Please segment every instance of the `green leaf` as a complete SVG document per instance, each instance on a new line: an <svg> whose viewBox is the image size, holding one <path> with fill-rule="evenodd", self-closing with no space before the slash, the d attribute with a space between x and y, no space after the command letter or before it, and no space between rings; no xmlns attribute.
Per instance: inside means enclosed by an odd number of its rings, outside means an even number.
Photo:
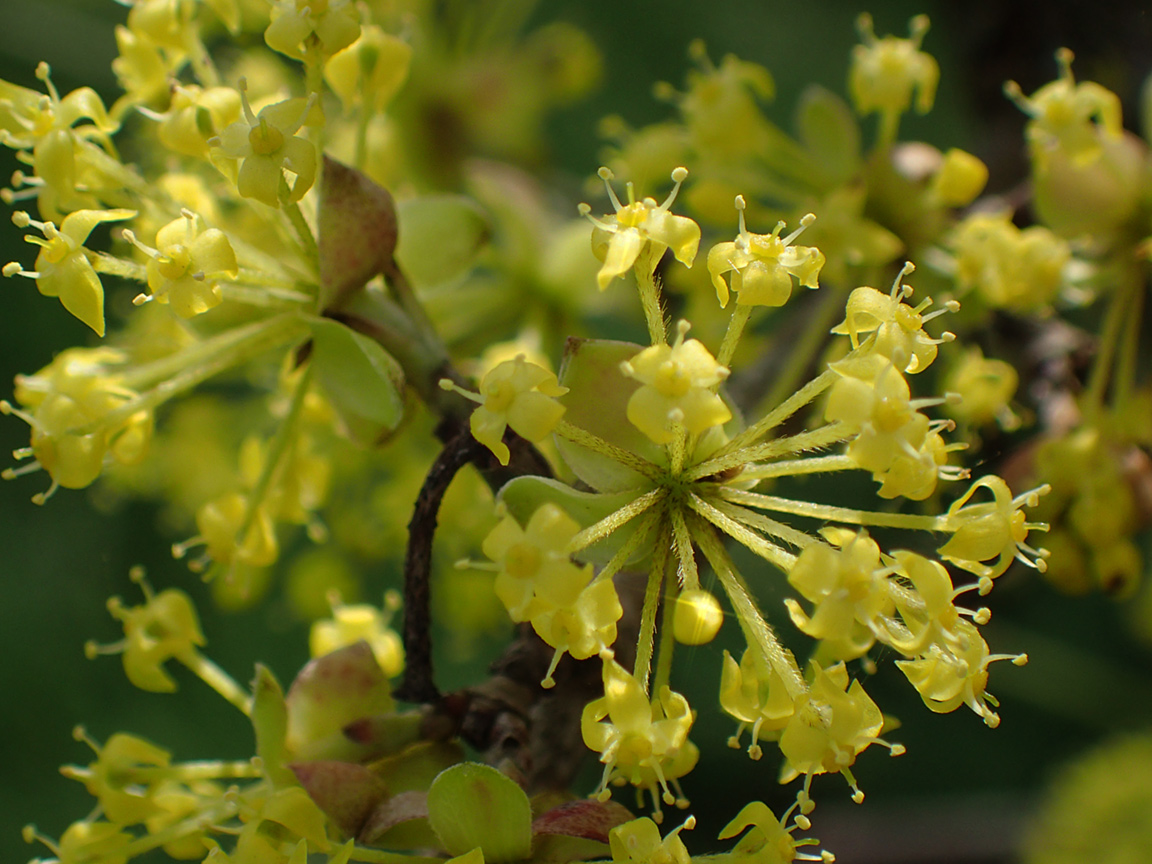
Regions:
<svg viewBox="0 0 1152 864"><path fill-rule="evenodd" d="M804 91L798 107L797 128L800 139L810 154L814 164L820 166L825 175L821 184L826 189L839 186L850 181L859 172L861 143L859 126L849 106L838 96L814 84Z"/></svg>
<svg viewBox="0 0 1152 864"><path fill-rule="evenodd" d="M402 419L404 404L403 395L404 379L401 367L378 343L334 320L319 318L312 321L313 349L311 359L320 383L352 440L365 446L373 446L396 429Z"/></svg>
<svg viewBox="0 0 1152 864"><path fill-rule="evenodd" d="M261 664L257 664L253 688L254 695L251 716L256 738L256 754L261 760L265 775L277 786L294 785L296 776L286 765L286 741L288 714L284 696L281 686L269 669Z"/></svg>
<svg viewBox="0 0 1152 864"><path fill-rule="evenodd" d="M476 203L467 197L455 195L436 195L409 199L398 204L399 226L399 241L396 251L396 260L413 285L418 288L435 286L455 278L471 266L488 239L490 230L486 215Z"/></svg>
<svg viewBox="0 0 1152 864"><path fill-rule="evenodd" d="M462 763L446 770L437 777L428 792L429 821L450 856L459 856L477 847L482 849L485 862L496 864L526 859L531 853L531 810L528 797L515 782L491 767L474 763Z"/></svg>
<svg viewBox="0 0 1152 864"><path fill-rule="evenodd" d="M621 372L620 363L631 359L642 350L642 346L627 342L570 338L567 342L558 381L570 391L559 399L567 410L564 420L607 441L657 464L667 461L664 449L653 443L626 418L626 407L631 395L641 385ZM644 486L647 482L641 475L606 456L554 436L562 457L579 479L600 492L617 492Z"/></svg>

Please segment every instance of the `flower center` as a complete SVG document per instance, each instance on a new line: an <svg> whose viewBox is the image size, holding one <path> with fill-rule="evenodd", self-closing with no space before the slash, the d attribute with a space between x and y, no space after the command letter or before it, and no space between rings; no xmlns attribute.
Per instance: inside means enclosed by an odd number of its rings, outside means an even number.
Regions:
<svg viewBox="0 0 1152 864"><path fill-rule="evenodd" d="M183 277L191 263L191 255L187 247L182 244L172 244L166 248L157 260L157 266L161 275L167 279L174 280Z"/></svg>
<svg viewBox="0 0 1152 864"><path fill-rule="evenodd" d="M276 128L268 124L266 120L261 119L258 125L251 129L249 135L249 143L255 155L269 155L279 150L283 145L283 134Z"/></svg>

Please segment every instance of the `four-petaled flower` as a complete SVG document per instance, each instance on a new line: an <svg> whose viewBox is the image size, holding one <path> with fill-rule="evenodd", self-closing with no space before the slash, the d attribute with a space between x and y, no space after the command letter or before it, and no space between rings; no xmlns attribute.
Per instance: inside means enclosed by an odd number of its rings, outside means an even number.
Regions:
<svg viewBox="0 0 1152 864"><path fill-rule="evenodd" d="M606 800L610 794L606 788L610 781L627 782L651 792L659 817L658 786L665 804L673 804L677 799L669 789L669 781L674 781L694 767L698 752L687 737L696 716L686 699L666 686L662 687L656 700L650 701L639 681L616 662L611 652L606 651L601 654L603 665L604 696L587 704L582 715L581 726L584 742L591 749L601 754L600 761L606 765L599 792L600 800Z"/></svg>
<svg viewBox="0 0 1152 864"><path fill-rule="evenodd" d="M502 439L507 428L534 444L540 442L550 434L565 412L565 407L555 400L569 391L558 383L555 374L525 359L523 355L518 355L515 359L498 364L481 379L478 395L462 389L445 379L440 382L444 389L453 390L479 404L470 417L470 428L476 440L488 447L504 466L509 463L510 451Z"/></svg>
<svg viewBox="0 0 1152 864"><path fill-rule="evenodd" d="M770 235L751 234L746 228L744 211L746 206L743 196L736 196L736 205L739 215L739 233L735 241L719 243L709 251L707 263L721 306L728 306L729 284L723 276L730 272L731 290L737 292L737 305L783 306L791 294L793 277L807 288L818 288L818 275L826 259L818 248L789 245L815 218L811 213L802 218L800 228L783 238L779 236L786 224L780 221Z"/></svg>
<svg viewBox="0 0 1152 864"><path fill-rule="evenodd" d="M722 425L732 418L731 411L714 389L730 374L728 368L720 364L700 341L683 339L688 330L688 322L681 321L678 326L678 335L672 346L661 344L646 348L620 366L624 374L641 382L642 386L633 393L627 405L627 418L656 444L669 444L675 439L675 428L680 425L690 434L699 434L713 427Z"/></svg>
<svg viewBox="0 0 1152 864"><path fill-rule="evenodd" d="M304 124L316 97L289 99L269 105L256 114L247 100L245 79L241 79L239 85L244 118L226 127L217 138L210 139L209 144L217 147L225 157L242 160L235 178L238 192L242 197L255 199L273 207L298 202L315 182L318 166L316 148L311 142L295 134Z"/></svg>
<svg viewBox="0 0 1152 864"><path fill-rule="evenodd" d="M636 202L632 183L627 184L629 204L622 205L608 181L614 178L610 169L600 168L599 175L605 183L616 214L597 219L590 216L591 208L586 204L580 204L580 212L596 225L592 237L592 248L595 256L604 263L597 275L599 290L604 290L612 280L625 274L646 254L644 261L650 275L654 271L665 249L671 248L677 259L690 268L697 252L701 234L699 226L691 219L671 214L669 210L688 171L679 166L671 174L675 186L663 203L658 205L651 197Z"/></svg>
<svg viewBox="0 0 1152 864"><path fill-rule="evenodd" d="M91 253L84 245L93 229L102 222L117 221L135 217L135 211L122 209L107 210L78 210L64 217L58 229L53 222L38 222L20 210L13 214L13 222L20 227L32 226L40 230L44 237L25 235L25 241L41 247L36 260L35 271L24 271L15 262L5 265L2 272L6 276L20 275L35 279L41 295L58 297L66 309L100 336L105 332L103 287L90 259Z"/></svg>
<svg viewBox="0 0 1152 864"><path fill-rule="evenodd" d="M171 306L179 316L189 318L213 308L222 301L220 282L222 278L235 278L239 273L236 256L228 237L218 228L203 229L197 215L185 208L181 217L160 228L157 233L155 249L142 244L126 231L126 236L149 258L146 268L151 297L139 295L134 302L140 304L151 298Z"/></svg>
<svg viewBox="0 0 1152 864"><path fill-rule="evenodd" d="M323 56L330 56L352 44L360 34L360 20L356 4L348 0L275 0L270 16L271 21L264 34L265 42L274 50L296 59L305 59L313 41Z"/></svg>

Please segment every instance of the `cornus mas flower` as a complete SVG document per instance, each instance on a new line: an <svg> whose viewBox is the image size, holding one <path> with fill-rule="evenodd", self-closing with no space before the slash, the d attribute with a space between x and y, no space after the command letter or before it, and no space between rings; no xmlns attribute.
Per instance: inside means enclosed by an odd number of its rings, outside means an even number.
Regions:
<svg viewBox="0 0 1152 864"><path fill-rule="evenodd" d="M731 290L737 293L737 305L781 306L790 298L794 278L803 286L814 289L818 287L818 275L824 263L824 255L814 247L794 246L790 244L816 219L811 213L804 217L799 228L782 239L779 235L786 225L780 221L770 235L753 234L746 229L744 212L747 205L741 195L736 197L736 206L739 216L739 233L735 241L714 245L708 254L707 265L721 305L727 306L729 295L729 282L723 277L730 272Z"/></svg>
<svg viewBox="0 0 1152 864"><path fill-rule="evenodd" d="M1117 95L1095 82L1076 82L1071 67L1075 55L1065 47L1056 53L1060 71L1058 79L1043 86L1030 97L1026 97L1014 81L1004 86L1007 94L1032 120L1027 127L1027 135L1034 158L1044 161L1058 149L1080 164L1090 163L1101 155L1103 138L1119 139L1122 134L1122 105Z"/></svg>
<svg viewBox="0 0 1152 864"><path fill-rule="evenodd" d="M129 219L136 215L133 210L78 210L65 217L58 228L54 223L35 221L22 211L13 214L13 222L19 227L34 227L42 233L42 238L26 234L26 241L40 247L34 271L25 271L15 262L5 265L2 273L7 276L19 275L35 279L41 295L58 297L66 309L100 336L104 336L104 290L93 264L96 255L83 246L92 232L99 223Z"/></svg>
<svg viewBox="0 0 1152 864"><path fill-rule="evenodd" d="M919 15L910 20L908 39L889 36L876 38L871 16L865 13L858 18L858 27L863 44L854 47L849 78L849 90L859 114L877 113L881 115L880 141L890 143L894 140L900 115L910 110L915 92L917 113L926 114L932 107L939 78L939 67L932 56L919 49L929 26L928 16Z"/></svg>
<svg viewBox="0 0 1152 864"><path fill-rule="evenodd" d="M101 473L106 463L136 464L145 457L152 434L152 411L142 408L132 409L138 395L124 384L123 371L126 358L114 349L73 349L62 352L50 365L32 376L18 376L16 397L23 407L15 408L5 400L0 402L0 413L17 415L31 426L30 447L15 451L16 458L34 457L34 461L19 468L6 470L3 475L7 479L40 469L47 472L53 483L48 491L32 497L34 502L43 503L60 487L80 489L89 486Z"/></svg>
<svg viewBox="0 0 1152 864"><path fill-rule="evenodd" d="M296 59L305 59L310 50L317 50L324 56L328 57L352 44L360 34L360 18L355 5L351 0L275 0L271 12L271 22L264 33L265 42L273 49ZM310 45L314 39L315 49Z"/></svg>
<svg viewBox="0 0 1152 864"><path fill-rule="evenodd" d="M558 384L554 374L519 355L513 360L500 363L481 379L478 394L462 389L446 378L440 381L442 389L452 390L479 404L471 415L470 425L473 436L492 451L503 465L508 465L511 451L502 440L507 427L530 442L538 442L547 437L564 414L565 408L555 399L568 391Z"/></svg>
<svg viewBox="0 0 1152 864"><path fill-rule="evenodd" d="M235 179L237 190L242 197L255 199L272 207L298 202L312 186L317 176L318 160L315 146L306 139L295 134L304 124L314 105L315 96L306 99L289 99L267 106L256 114L248 103L246 79L240 79L239 88L244 118L224 128L219 136L207 142L227 160L239 160L239 168L229 172Z"/></svg>
<svg viewBox="0 0 1152 864"><path fill-rule="evenodd" d="M682 320L677 327L677 337L672 346L656 345L646 349L621 365L623 374L640 382L642 386L631 395L627 408L627 418L656 444L668 444L674 439L676 427L681 427L694 436L714 427L722 425L732 418L731 411L714 391L717 385L727 378L729 369L718 363L699 340L684 340L690 325Z"/></svg>
<svg viewBox="0 0 1152 864"><path fill-rule="evenodd" d="M845 320L831 331L836 334L848 335L853 348L859 347L861 334L875 333L868 350L886 357L906 373L913 374L923 371L936 359L939 345L954 339L954 335L946 331L938 338L931 338L922 328L929 321L947 312L955 312L960 308L958 302L950 301L942 308L929 314L923 314L933 303L932 298L927 298L914 307L902 302L913 293L909 286L902 284L902 279L916 268L907 261L895 279L889 295L865 285L854 289L847 302Z"/></svg>
<svg viewBox="0 0 1152 864"><path fill-rule="evenodd" d="M152 299L164 304L170 304L180 317L189 318L216 306L223 300L219 282L226 278L235 278L239 273L235 252L226 235L217 228L202 229L198 215L184 209L181 217L167 224L157 232L155 249L140 242L129 232L125 232L125 237L148 257L147 272L150 295L138 295L133 302L139 305Z"/></svg>
<svg viewBox="0 0 1152 864"><path fill-rule="evenodd" d="M585 705L581 725L584 740L589 748L599 753L606 767L600 786L599 797L605 801L608 796L607 785L618 778L650 790L656 807L657 821L661 821L658 796L669 806L677 801L668 784L688 772L695 763L694 756L686 766L681 754L693 753L694 749L687 737L695 717L684 697L664 686L655 701L650 701L640 683L617 663L610 651L601 654L605 695Z"/></svg>
<svg viewBox="0 0 1152 864"><path fill-rule="evenodd" d="M689 172L683 167L673 170L672 176L675 186L663 203L659 205L649 197L636 202L632 183L627 183L628 203L623 205L610 185L613 175L609 169L601 168L599 172L616 212L601 219L592 218L590 205L580 204L580 213L590 219L595 227L592 238L593 253L604 263L597 276L598 287L603 291L613 279L623 276L641 260L649 275L654 271L664 251L670 247L678 261L690 267L696 255L700 240L700 228L693 220L668 212Z"/></svg>

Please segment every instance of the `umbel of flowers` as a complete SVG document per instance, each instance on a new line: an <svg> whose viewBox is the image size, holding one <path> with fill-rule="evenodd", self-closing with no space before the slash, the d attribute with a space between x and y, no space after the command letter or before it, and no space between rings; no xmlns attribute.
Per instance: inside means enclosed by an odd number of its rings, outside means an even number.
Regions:
<svg viewBox="0 0 1152 864"><path fill-rule="evenodd" d="M1041 489L1014 497L1000 477L982 477L941 516L875 512L776 496L757 490L764 479L858 470L871 472L882 497L921 500L968 473L947 461L956 448L941 437L955 424L923 413L947 400L912 397L906 376L927 369L952 336L930 337L923 327L956 304L929 313L930 299L910 306L906 264L888 293L864 286L849 295L845 320L833 331L849 336L849 353L762 417L738 425L720 390L743 329L757 305L783 305L795 280L816 289L823 256L816 248L792 245L800 233L754 235L745 226L741 198L738 240L713 247L708 258L714 281L726 289L725 274L743 287L716 357L679 322L669 345L659 289L649 259L679 237L682 250L693 250L695 233L668 212L671 201L622 204L612 195L617 215L595 220L594 249L603 252L602 283L616 277L622 255L630 259L653 341L650 347L591 341L571 343L561 372L554 432L561 455L585 489L534 476L515 479L501 491L502 522L484 545L498 569L497 588L514 620L528 621L555 650L603 658L605 696L584 709L583 736L605 764L602 796L614 782L650 792L658 818L661 802L687 807L678 781L697 763L698 750L688 737L695 713L669 685L678 619L707 608L700 572L711 569L748 644L739 662L725 654L719 703L740 725L732 746L750 729L750 756L762 758L762 741L777 741L784 760L783 781L804 775L800 812L810 810L809 787L816 774L841 773L862 801L851 767L859 754L876 742L898 755L904 748L884 741L882 712L845 666L882 644L904 657L897 664L931 710L944 713L965 705L992 727L1000 722L987 686L989 664L1000 658L1023 664L1024 656L991 654L977 627L990 613L955 605L964 592L986 593L1014 559L1043 570L1045 554L1030 547L1024 505L1035 504ZM756 601L756 582L772 575L740 573L725 545L727 536L769 563L800 596L787 604L794 625L817 642L805 672L766 621ZM633 669L623 669L610 649L621 609L610 580L636 566L647 573ZM958 587L942 562L909 550L883 551L866 532L869 525L945 534L938 556L976 579ZM573 621L584 640L554 636L544 621L561 581L587 612ZM819 399L824 407L803 431L780 431L785 422ZM829 524L814 533L792 526L792 516ZM748 288L754 280L785 285L763 295ZM595 573L578 570L569 558L602 564Z"/></svg>
<svg viewBox="0 0 1152 864"><path fill-rule="evenodd" d="M887 288L899 249L920 245L864 217L865 198L910 196L923 233L964 289L1017 310L1048 303L1071 252L1053 232L1017 236L1000 215L954 228L955 210L978 196L987 172L967 153L942 156L919 185L888 170L902 113L931 108L939 70L920 46L928 21L914 18L909 39L877 38L866 18L849 80L857 113L880 115L875 157L864 160L848 106L818 99L807 118L830 140L850 142L819 162L820 134L800 145L766 122L752 96L772 91L766 71L730 58L714 67L700 48L688 93L665 92L686 117L671 137L699 176L676 166L665 200L615 192L613 170L600 169L613 213L563 222L511 172L471 164L415 120L454 108L461 136L505 154L529 151L544 109L579 91L596 59L572 29L536 31L505 81L523 123L494 123L474 107L520 35L496 21L486 43L468 14L444 23L341 0L278 0L256 10L232 0L137 0L117 34L122 97L109 109L88 87L60 96L44 63L36 70L44 93L0 82L0 139L23 163L5 197L36 251L35 264L7 263L107 343L65 350L0 404L32 430L8 479L43 469L50 479L34 502L108 478L132 489L134 466L164 463L162 489L189 528L172 552L215 583L221 603L255 603L294 525L315 541L363 542L343 489L370 461L341 456L342 438L372 450L392 444L394 478L405 461L430 463L407 535L404 640L390 626L394 595L379 608L320 591L332 613L312 629L313 658L286 691L263 666L247 689L209 659L195 607L178 588L155 592L137 571L143 603L108 602L124 638L86 651L120 655L130 682L154 693L176 689L167 662L183 664L253 722L254 759L177 761L163 748L121 732L100 743L78 729L96 761L66 769L99 803L55 841L28 829L61 863L121 864L158 849L180 860L266 864L429 861L612 860L685 864L693 817L661 836L665 807L688 808L692 771L709 750L691 737L698 709L672 687L676 652L712 640L728 616L746 644L718 664L716 701L736 727L728 743L799 787L782 816L753 800L719 832L734 858L760 861L833 860L809 849L814 777L839 773L859 803L856 758L874 744L900 755L865 681L887 655L934 713L966 707L990 727L1000 722L987 683L992 662L1026 656L993 653L979 631L991 612L957 604L966 593L984 597L1015 560L1043 572L1048 554L1031 546L1029 515L1047 486L1016 494L994 474L971 480L948 439L959 397L976 394L987 418L1008 416L1010 393L988 394L986 366L944 395L913 395L913 384L956 340L939 322L960 304L914 300L907 263ZM483 550L493 593L518 628L517 646L548 646L533 681L504 676L443 698L430 684L402 711L388 677L430 664L420 592L437 518L449 536ZM534 789L521 745L538 706L564 704L574 670L593 669L570 726L604 768L588 799ZM750 337L768 316L789 314L801 287L820 293L802 351L757 408L731 396ZM222 446L229 464L188 464L175 414L209 383L263 397L262 423L217 422L256 430ZM629 315L619 282L635 285L648 343L572 338L556 374L541 355L541 332L587 326L571 296L594 285L614 315ZM882 502L871 510L791 495L788 479L853 471L868 473ZM481 493L456 513L441 505L448 482L471 463L498 494L495 528L467 521L490 503ZM723 222L729 240L709 244L698 289L666 290L701 258L702 227L679 211L681 188L694 210ZM514 319L519 340L492 353L470 383L458 358L488 347L485 313ZM387 192L428 187L464 173L500 224L459 198ZM771 628L758 600L772 580L789 587L786 611L799 636ZM132 283L126 328L110 328L105 289ZM1114 151L1075 135L1055 137L1075 165ZM1062 87L1021 102L1044 119L1073 84L1066 64ZM1040 174L1065 167L1038 126L1031 138ZM1111 103L1092 90L1081 112L1111 134ZM481 739L483 729L492 767L467 760L460 741ZM649 817L634 818L612 795L630 785ZM830 332L839 344L808 381L804 372ZM907 532L907 548L882 548L870 528ZM115 138L139 135L138 161L123 161ZM757 234L769 198L791 211ZM391 103L410 75L416 108ZM724 166L752 167L744 190ZM942 513L901 503L952 500ZM735 545L764 563L740 568ZM582 261L568 262L574 222ZM410 444L423 429L442 449ZM668 152L627 142L631 156ZM235 37L240 52L209 50Z"/></svg>

